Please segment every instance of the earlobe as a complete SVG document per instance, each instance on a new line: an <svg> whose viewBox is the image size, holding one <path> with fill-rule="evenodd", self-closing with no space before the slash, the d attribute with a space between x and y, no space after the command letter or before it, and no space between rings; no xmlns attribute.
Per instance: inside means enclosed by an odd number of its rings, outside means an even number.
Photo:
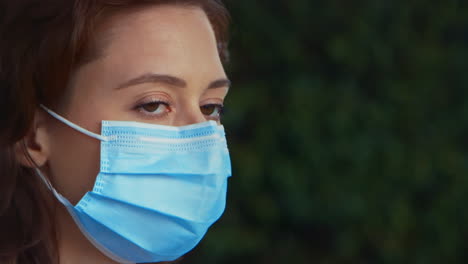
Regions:
<svg viewBox="0 0 468 264"><path fill-rule="evenodd" d="M35 114L33 124L30 130L25 137L16 144L16 154L17 158L21 165L32 168L35 167L41 167L47 162L49 154L49 149L48 136L46 126L46 116L41 110L37 110Z"/></svg>

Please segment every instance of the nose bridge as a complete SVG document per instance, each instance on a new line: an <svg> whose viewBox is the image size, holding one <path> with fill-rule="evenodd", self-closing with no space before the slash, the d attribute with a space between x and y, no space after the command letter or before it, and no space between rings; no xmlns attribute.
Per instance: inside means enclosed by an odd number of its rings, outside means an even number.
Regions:
<svg viewBox="0 0 468 264"><path fill-rule="evenodd" d="M207 121L205 117L201 111L199 106L198 103L196 104L191 104L186 106L179 110L174 121L174 126L182 126L199 123Z"/></svg>

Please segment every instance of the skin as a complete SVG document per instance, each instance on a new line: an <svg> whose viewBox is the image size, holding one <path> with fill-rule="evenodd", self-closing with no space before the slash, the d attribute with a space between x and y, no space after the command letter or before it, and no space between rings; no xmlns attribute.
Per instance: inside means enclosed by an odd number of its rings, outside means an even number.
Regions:
<svg viewBox="0 0 468 264"><path fill-rule="evenodd" d="M214 33L206 15L201 9L194 7L168 6L156 6L113 16L99 27L97 44L102 46L101 55L95 60L83 66L75 73L59 106L53 110L74 123L95 133L100 134L101 120L116 120L133 121L174 126L182 126L212 120L219 121L218 107L209 105L221 105L229 89L225 73L218 54ZM54 187L73 204L77 203L86 192L92 190L96 176L99 172L100 142L76 131L53 118L38 108L33 130L26 139L29 153L41 170L51 181ZM65 209L60 204L56 217L57 223L60 263L72 264L77 263L115 263L100 253L81 233ZM177 81L159 75L168 75L182 79ZM165 103L151 103L155 101L162 101ZM147 77L134 80L142 75Z"/></svg>

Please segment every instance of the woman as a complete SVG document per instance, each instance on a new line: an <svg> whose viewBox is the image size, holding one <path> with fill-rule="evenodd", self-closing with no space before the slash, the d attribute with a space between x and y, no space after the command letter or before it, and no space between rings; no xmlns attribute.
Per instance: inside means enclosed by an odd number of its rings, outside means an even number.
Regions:
<svg viewBox="0 0 468 264"><path fill-rule="evenodd" d="M215 0L30 0L18 1L2 0L0 10L0 145L0 263L151 263L175 260L195 246L224 210L227 178L230 174L230 165L223 129L220 123L224 100L230 85L222 65L225 54L228 15L222 4Z"/></svg>

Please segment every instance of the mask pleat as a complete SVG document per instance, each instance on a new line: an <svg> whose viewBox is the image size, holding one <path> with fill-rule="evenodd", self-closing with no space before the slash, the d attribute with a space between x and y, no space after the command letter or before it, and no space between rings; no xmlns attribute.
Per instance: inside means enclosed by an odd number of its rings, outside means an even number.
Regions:
<svg viewBox="0 0 468 264"><path fill-rule="evenodd" d="M145 262L150 259L156 261L160 261L156 259L166 259L168 256L158 256L151 252L146 250L125 238L118 233L112 230L107 226L101 223L84 212L79 214L76 214L79 219L80 224L84 227L83 233L91 240L98 240L99 244L94 245L100 250L111 258L115 258L114 251L119 253L118 257L133 263L138 263ZM174 255L173 260L177 259Z"/></svg>
<svg viewBox="0 0 468 264"><path fill-rule="evenodd" d="M174 256L190 250L198 243L197 237L201 237L207 230L211 223L205 223L202 225L187 225L184 219L175 216L159 213L154 209L151 210L99 195L91 192L86 195L89 203L83 204L79 204L75 207L80 211L96 221L104 225L115 233L125 238L139 247L150 252L154 252L159 256L158 252L164 252L164 255ZM124 222L115 221L118 219L132 219L134 227L139 227L131 230L127 229ZM188 241L194 241L190 244L182 244L177 242L177 240ZM158 237L157 241L153 239L156 233ZM172 230L178 230L177 234Z"/></svg>
<svg viewBox="0 0 468 264"><path fill-rule="evenodd" d="M193 175L193 182L173 175L137 175L115 174L100 174L97 179L93 192L100 195L128 203L137 205L144 208L155 208L158 212L183 218L188 220L202 223L212 221L220 216L216 213L224 209L225 203L218 199L225 200L227 188L227 178L220 178L219 181L214 183L215 176L207 176ZM134 177L140 178L136 182ZM148 184L140 184L145 181Z"/></svg>

